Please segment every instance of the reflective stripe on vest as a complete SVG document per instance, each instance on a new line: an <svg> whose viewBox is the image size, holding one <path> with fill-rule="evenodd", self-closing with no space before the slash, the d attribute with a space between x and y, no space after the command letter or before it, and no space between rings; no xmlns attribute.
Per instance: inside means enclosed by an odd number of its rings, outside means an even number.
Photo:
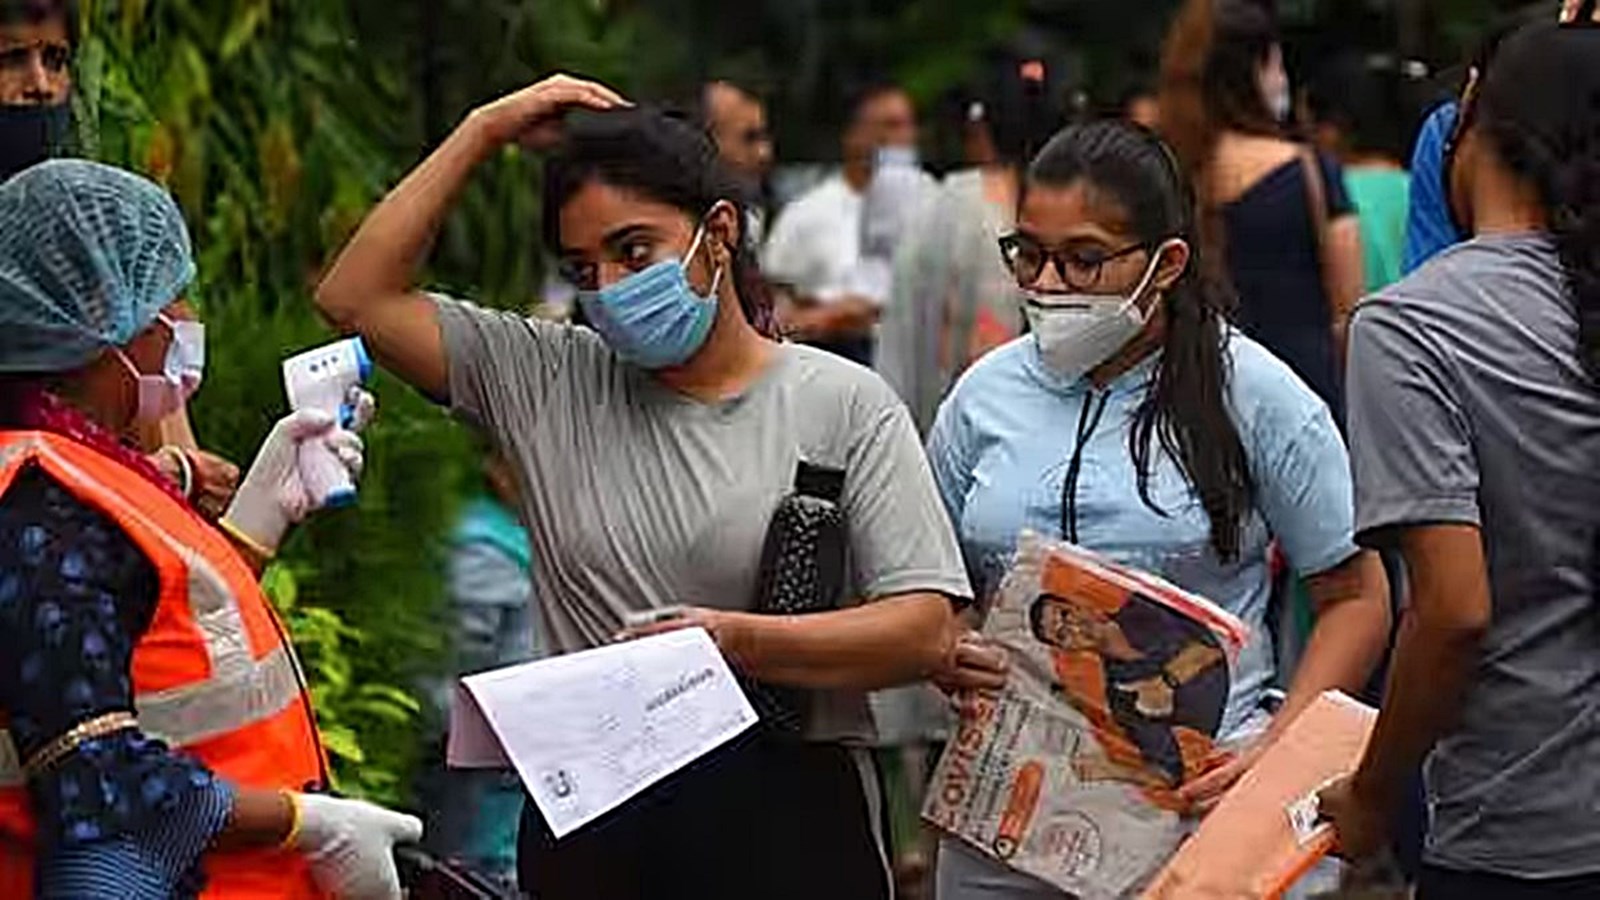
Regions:
<svg viewBox="0 0 1600 900"><path fill-rule="evenodd" d="M300 691L292 657L280 646L244 673L215 678L201 684L137 696L135 703L141 732L177 747L192 745L239 729L278 714L298 700ZM21 786L25 780L14 743L7 731L0 728L0 788Z"/></svg>
<svg viewBox="0 0 1600 900"><path fill-rule="evenodd" d="M289 648L280 644L260 660L253 659L237 600L225 580L194 550L182 545L141 511L114 492L105 489L100 498L120 514L144 525L184 562L187 573L187 594L193 623L202 636L211 667L209 679L175 688L138 694L134 701L142 732L178 747L189 745L263 721L283 711L300 697L298 662ZM22 453L49 458L50 464L75 474L79 483L90 484L94 481L39 436L29 435L0 446L0 473ZM0 728L0 789L21 786L25 781L14 743L6 730Z"/></svg>

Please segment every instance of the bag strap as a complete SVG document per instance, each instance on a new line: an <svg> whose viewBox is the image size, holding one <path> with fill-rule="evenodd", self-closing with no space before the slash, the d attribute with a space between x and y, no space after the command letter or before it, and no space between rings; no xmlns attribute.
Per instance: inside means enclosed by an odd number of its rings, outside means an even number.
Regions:
<svg viewBox="0 0 1600 900"><path fill-rule="evenodd" d="M1330 267L1328 257L1329 207L1327 197L1327 189L1322 168L1313 149L1302 147L1298 154L1306 186L1307 198L1320 274L1325 293L1330 305L1333 301L1333 291L1329 283Z"/></svg>

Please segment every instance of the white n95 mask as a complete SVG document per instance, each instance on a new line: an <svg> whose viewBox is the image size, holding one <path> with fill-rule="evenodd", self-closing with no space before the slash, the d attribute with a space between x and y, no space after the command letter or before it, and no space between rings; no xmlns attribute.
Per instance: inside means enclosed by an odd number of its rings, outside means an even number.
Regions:
<svg viewBox="0 0 1600 900"><path fill-rule="evenodd" d="M1112 356L1143 330L1155 305L1142 309L1139 301L1150 286L1164 250L1175 242L1171 239L1157 247L1141 280L1128 296L1072 293L1046 293L1030 290L1024 292L1024 312L1046 367L1069 381L1082 377Z"/></svg>

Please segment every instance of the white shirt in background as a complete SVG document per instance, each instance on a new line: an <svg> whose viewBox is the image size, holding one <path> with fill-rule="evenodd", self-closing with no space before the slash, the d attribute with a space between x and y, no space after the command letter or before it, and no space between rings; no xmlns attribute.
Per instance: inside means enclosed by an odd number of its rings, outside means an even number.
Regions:
<svg viewBox="0 0 1600 900"><path fill-rule="evenodd" d="M774 222L762 255L762 268L770 280L790 286L798 293L826 303L850 294L860 257L861 219L864 196L850 187L841 174L835 173L783 208Z"/></svg>

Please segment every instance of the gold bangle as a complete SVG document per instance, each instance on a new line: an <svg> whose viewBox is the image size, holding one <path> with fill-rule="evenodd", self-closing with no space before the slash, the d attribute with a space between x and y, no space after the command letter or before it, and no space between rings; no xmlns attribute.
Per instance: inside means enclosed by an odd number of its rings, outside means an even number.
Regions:
<svg viewBox="0 0 1600 900"><path fill-rule="evenodd" d="M169 455L176 463L180 471L181 478L179 486L186 500L193 497L196 487L196 481L195 468L191 459L184 449L175 445L166 445L157 450L158 454Z"/></svg>
<svg viewBox="0 0 1600 900"><path fill-rule="evenodd" d="M279 849L292 849L301 832L303 815L300 798L294 793L286 790L280 790L280 794L289 804L291 811L291 822L289 830L279 845Z"/></svg>
<svg viewBox="0 0 1600 900"><path fill-rule="evenodd" d="M248 535L226 518L221 518L217 523L219 528L226 534L256 556L263 563L269 562L274 559L275 553L263 546L260 542Z"/></svg>
<svg viewBox="0 0 1600 900"><path fill-rule="evenodd" d="M75 751L85 742L119 732L138 728L137 718L130 712L120 711L105 714L80 722L32 754L23 764L23 772L29 779L38 776Z"/></svg>

